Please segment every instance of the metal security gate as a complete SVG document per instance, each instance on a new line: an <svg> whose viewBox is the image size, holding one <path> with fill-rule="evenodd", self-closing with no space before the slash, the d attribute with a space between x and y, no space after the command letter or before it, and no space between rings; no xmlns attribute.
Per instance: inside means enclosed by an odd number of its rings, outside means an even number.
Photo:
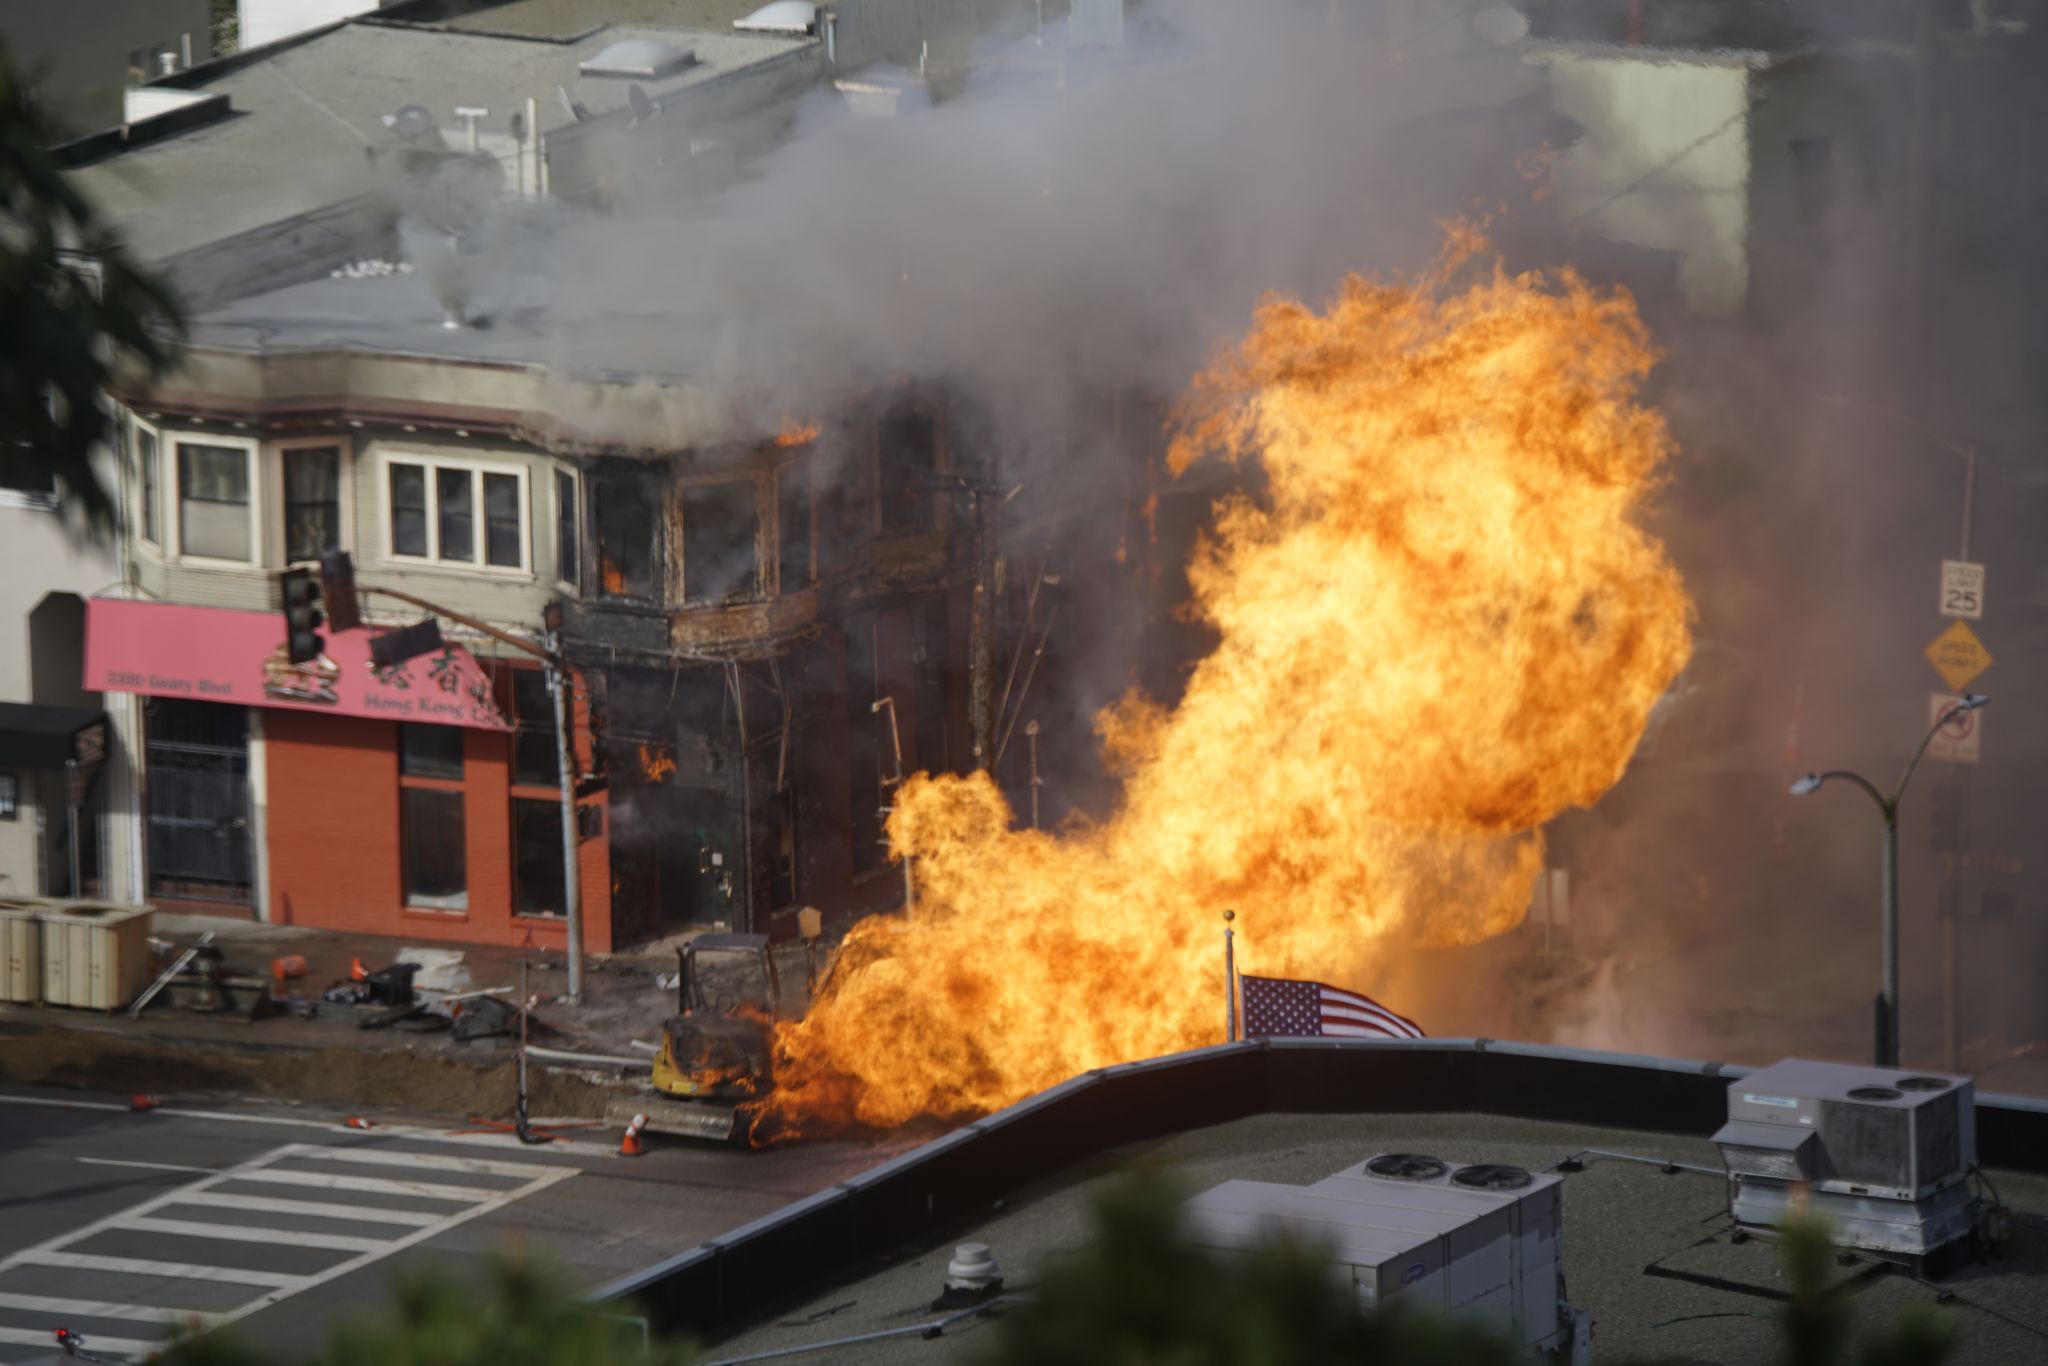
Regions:
<svg viewBox="0 0 2048 1366"><path fill-rule="evenodd" d="M251 874L246 716L240 707L159 699L150 704L146 742L150 887L153 895L241 903L251 900Z"/></svg>

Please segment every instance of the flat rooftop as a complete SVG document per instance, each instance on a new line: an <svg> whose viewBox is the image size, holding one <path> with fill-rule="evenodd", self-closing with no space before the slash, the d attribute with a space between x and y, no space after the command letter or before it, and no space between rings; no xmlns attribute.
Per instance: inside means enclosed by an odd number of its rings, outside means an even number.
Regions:
<svg viewBox="0 0 2048 1366"><path fill-rule="evenodd" d="M1768 1239L1733 1243L1718 1150L1704 1138L1476 1114L1336 1115L1269 1113L1107 1149L1027 1187L938 1245L908 1249L710 1346L707 1364L815 1345L817 1352L790 1359L843 1363L959 1363L987 1345L989 1321L970 1317L928 1340L914 1334L858 1344L830 1345L841 1339L930 1322L954 1242L986 1242L998 1260L1009 1292L1027 1292L1043 1260L1087 1243L1093 1199L1140 1160L1163 1168L1194 1193L1233 1178L1306 1185L1379 1152L1424 1152L1453 1162L1501 1162L1541 1171L1584 1149L1597 1148L1716 1169L1714 1175L1591 1156L1564 1180L1564 1262L1570 1300L1594 1317L1594 1360L1741 1366L1772 1358L1777 1348L1773 1289L1780 1284L1779 1251ZM2014 1215L2014 1237L2001 1260L1972 1264L1941 1284L1956 1297L1941 1309L1960 1329L1956 1366L2048 1361L2048 1176L1991 1173ZM1938 1289L1860 1258L1838 1271L1861 1323L1880 1323L1911 1303L1933 1303Z"/></svg>
<svg viewBox="0 0 2048 1366"><path fill-rule="evenodd" d="M814 38L735 33L728 22L712 29L606 24L611 6L594 3L585 10L593 19L572 39L353 22L306 39L209 64L174 82L179 90L228 96L232 113L93 160L73 170L74 181L118 224L143 260L157 261L247 230L324 208L374 188L370 149L398 150L398 142L382 120L408 105L425 106L452 146L459 143L466 127L456 108L487 108L481 131L501 136L531 97L543 135L575 122L558 93L559 85L594 118L627 109L629 79L581 76L578 64L619 40L651 38L694 52L695 62L666 77L638 81L652 101L815 45Z"/></svg>

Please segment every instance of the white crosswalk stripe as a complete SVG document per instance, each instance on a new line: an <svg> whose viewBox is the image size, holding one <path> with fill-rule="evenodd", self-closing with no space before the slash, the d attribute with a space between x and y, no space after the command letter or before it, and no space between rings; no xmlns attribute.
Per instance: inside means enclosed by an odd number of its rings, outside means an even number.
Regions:
<svg viewBox="0 0 2048 1366"><path fill-rule="evenodd" d="M55 1330L62 1325L85 1332L87 1351L110 1357L146 1357L182 1326L197 1320L209 1327L234 1320L365 1266L576 1174L576 1168L412 1152L379 1147L290 1144L0 1259L0 1309L47 1321L47 1326L0 1325L0 1343L40 1345L55 1351ZM153 1327L149 1336L102 1336L79 1319ZM409 1171L409 1179L368 1177L329 1169L334 1164ZM201 1217L215 1210L266 1217L224 1223ZM347 1220L350 1233L310 1231L321 1220ZM40 1294L52 1271L64 1272L63 1294ZM219 1187L259 1184L270 1192L259 1196ZM181 1308L196 1295L212 1307L204 1313ZM386 1202L432 1204L434 1209L395 1208ZM243 1264L268 1256L275 1265L256 1269ZM454 1178L490 1178L488 1187ZM377 1225L389 1225L389 1236L376 1236Z"/></svg>

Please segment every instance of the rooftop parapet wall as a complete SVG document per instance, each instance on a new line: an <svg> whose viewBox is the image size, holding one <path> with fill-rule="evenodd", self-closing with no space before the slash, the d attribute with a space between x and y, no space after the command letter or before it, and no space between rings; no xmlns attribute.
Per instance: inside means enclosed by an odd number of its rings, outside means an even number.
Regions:
<svg viewBox="0 0 2048 1366"><path fill-rule="evenodd" d="M663 1330L705 1333L747 1322L808 1287L861 1268L908 1246L933 1242L986 1216L992 1204L1087 1157L1119 1146L1264 1113L1473 1113L1692 1135L1704 1139L1725 1120L1727 1083L1754 1070L1744 1066L1481 1040L1262 1040L1212 1048L1091 1072L972 1124L663 1263L595 1291L596 1299L635 1298ZM2048 1172L2048 1102L1979 1094L1977 1119L1981 1160L1992 1168Z"/></svg>

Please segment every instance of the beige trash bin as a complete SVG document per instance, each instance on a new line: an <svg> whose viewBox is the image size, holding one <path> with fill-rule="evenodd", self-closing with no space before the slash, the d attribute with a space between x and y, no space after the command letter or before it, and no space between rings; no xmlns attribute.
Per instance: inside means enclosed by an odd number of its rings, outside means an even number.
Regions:
<svg viewBox="0 0 2048 1366"><path fill-rule="evenodd" d="M154 911L149 907L106 902L51 900L41 910L43 1000L48 1004L103 1010L124 1009L149 982L149 940Z"/></svg>
<svg viewBox="0 0 2048 1366"><path fill-rule="evenodd" d="M40 916L47 906L41 900L0 899L0 1001L23 1004L40 1003L43 952Z"/></svg>

